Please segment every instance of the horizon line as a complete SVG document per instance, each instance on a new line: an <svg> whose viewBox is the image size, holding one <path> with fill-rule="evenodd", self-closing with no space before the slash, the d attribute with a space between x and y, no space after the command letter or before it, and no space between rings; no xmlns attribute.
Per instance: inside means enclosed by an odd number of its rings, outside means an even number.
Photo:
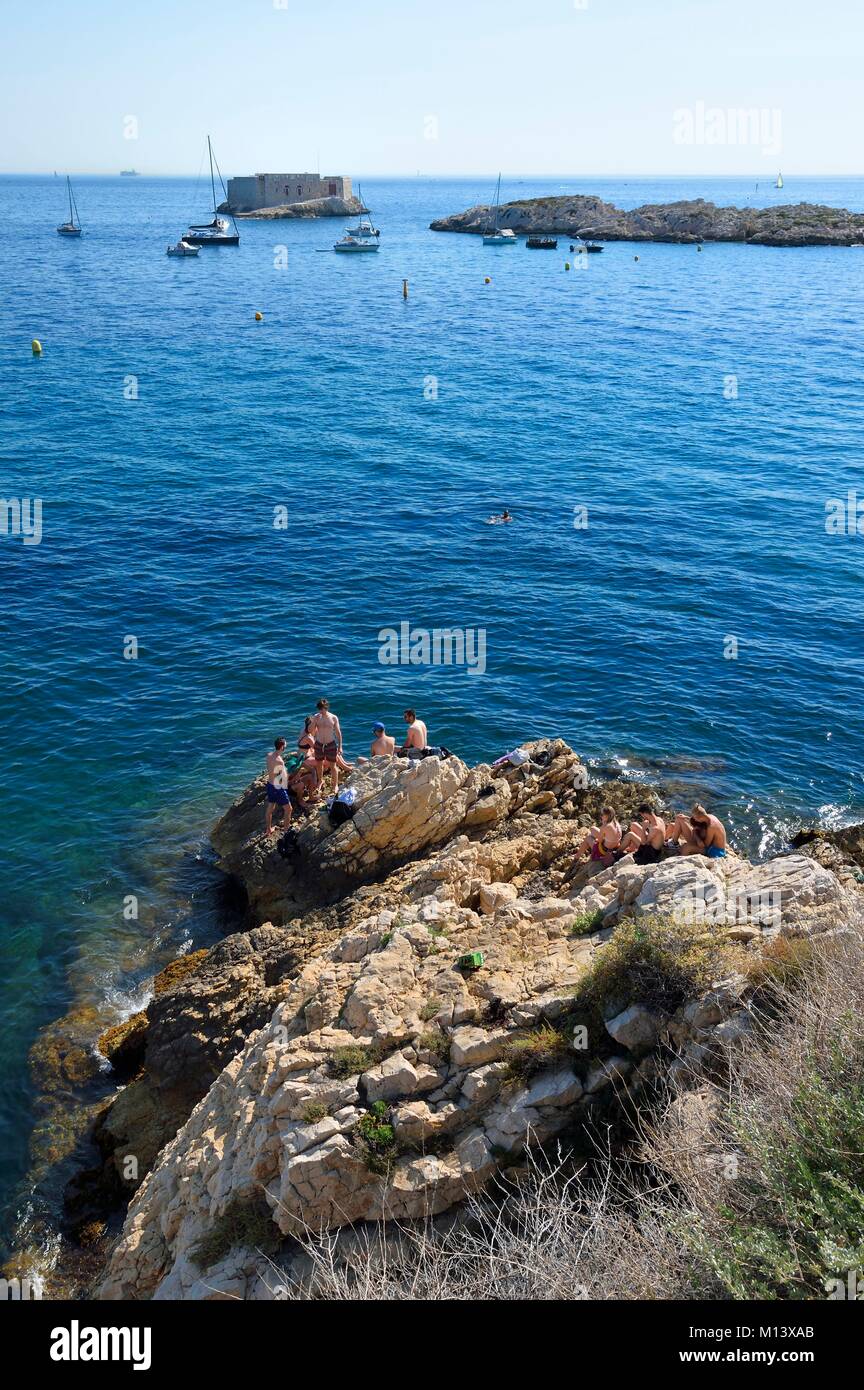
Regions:
<svg viewBox="0 0 864 1390"><path fill-rule="evenodd" d="M631 179L635 180L672 179L753 179L758 182L773 176L768 171L745 171L730 173L711 173L704 171L689 173L658 171L647 173L620 172L606 173L535 173L519 171L507 176L509 180L529 180L555 179L575 181L581 179ZM425 174L418 171L414 174L389 172L372 173L368 172L345 176L353 180L368 179L451 181L496 177L486 171ZM67 170L44 169L40 170L0 170L0 178L11 177L35 178L61 176L75 172L80 177L104 178L129 177L123 171ZM783 177L803 179L831 178L838 179L864 179L864 171L857 173L842 173L826 171L812 172L793 172ZM183 179L200 177L196 172L175 172L134 170L134 176L148 178L172 178ZM239 176L226 174L226 179Z"/></svg>

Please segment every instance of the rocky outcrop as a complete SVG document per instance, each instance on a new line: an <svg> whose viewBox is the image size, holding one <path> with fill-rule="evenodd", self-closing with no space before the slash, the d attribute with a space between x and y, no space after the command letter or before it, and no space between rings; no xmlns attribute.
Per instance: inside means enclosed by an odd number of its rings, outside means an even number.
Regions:
<svg viewBox="0 0 864 1390"><path fill-rule="evenodd" d="M279 906L284 926L264 925L219 945L150 1006L140 1098L145 1122L161 1094L194 1106L138 1188L101 1287L101 1298L267 1297L269 1285L253 1249L235 1249L238 1210L258 1222L252 1247L365 1221L410 1220L449 1211L527 1149L573 1131L606 1105L631 1104L662 1070L687 1076L746 1041L749 1029L747 959L780 934L794 936L828 931L860 908L861 897L814 857L795 853L756 866L738 858L677 857L641 867L628 857L609 869L575 864L575 851L587 818L579 800L618 800L609 788L585 788L577 757L560 740L528 745L530 765L470 769L456 759L370 765L355 772L360 826L311 825L300 835L302 864L283 878L283 862L261 835L261 788L256 782L222 820L215 835L225 865L247 885L252 907ZM709 986L675 1003L637 996L624 980L582 1026L579 999L623 923L691 922L714 962ZM130 1147L128 1108L119 1105L109 1123ZM335 903L321 881L331 877L348 889Z"/></svg>
<svg viewBox="0 0 864 1390"><path fill-rule="evenodd" d="M719 207L702 199L644 205L627 212L594 196L571 195L510 202L500 208L499 224L516 232L594 237L604 241L687 243L721 241L780 247L827 245L840 247L864 244L864 214L807 203L758 208ZM482 233L488 226L491 208L477 206L431 223L431 230Z"/></svg>
<svg viewBox="0 0 864 1390"><path fill-rule="evenodd" d="M257 219L264 220L297 219L303 220L333 217L352 217L368 211L357 197L346 199L334 196L320 198L257 209L231 205L224 201L217 210L221 213L229 213L240 219Z"/></svg>

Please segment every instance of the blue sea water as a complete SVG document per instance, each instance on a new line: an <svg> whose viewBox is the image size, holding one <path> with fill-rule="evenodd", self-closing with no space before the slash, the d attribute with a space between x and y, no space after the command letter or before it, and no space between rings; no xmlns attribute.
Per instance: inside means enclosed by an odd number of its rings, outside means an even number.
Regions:
<svg viewBox="0 0 864 1390"><path fill-rule="evenodd" d="M329 251L341 223L241 222L241 246L172 261L164 249L206 211L205 187L190 180L80 178L75 186L85 237L69 242L53 232L66 213L60 178L0 178L5 270L0 313L0 496L43 499L42 543L0 535L0 684L4 808L0 945L0 1200L7 1235L26 1195L28 1144L39 1101L26 1059L39 1030L75 1005L111 1020L139 1005L156 960L215 938L226 919L206 850L207 826L258 769L276 732L293 739L320 693L341 713L349 755L365 751L373 718L400 729L402 708L415 704L436 738L471 760L498 754L527 737L559 733L599 767L668 778L686 800L696 792L722 810L740 847L757 854L779 847L800 820L864 820L864 646L860 637L864 538L826 533L825 502L864 489L861 324L864 317L864 250L611 244L583 270L564 270L569 255L483 247L478 238L430 233L429 220L491 197L492 181L365 181L364 192L384 235L378 256L340 257ZM864 181L788 179L783 194L751 180L510 182L502 197L591 191L623 206L695 195L752 206L812 199L864 211ZM379 662L379 630L402 623L486 630L487 669L388 667ZM511 527L487 527L484 518L507 505L517 518ZM274 529L274 508L286 507L288 529Z"/></svg>

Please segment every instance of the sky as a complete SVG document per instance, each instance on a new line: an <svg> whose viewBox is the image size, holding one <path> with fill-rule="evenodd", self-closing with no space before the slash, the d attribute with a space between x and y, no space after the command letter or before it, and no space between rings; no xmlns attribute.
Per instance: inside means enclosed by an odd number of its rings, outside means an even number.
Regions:
<svg viewBox="0 0 864 1390"><path fill-rule="evenodd" d="M628 0L73 0L0 0L0 172L116 173L131 166L146 174L197 174L207 133L211 133L223 174L316 171L349 175L574 174L619 176L772 174L861 175L864 169L861 114L864 7L858 0Z"/></svg>

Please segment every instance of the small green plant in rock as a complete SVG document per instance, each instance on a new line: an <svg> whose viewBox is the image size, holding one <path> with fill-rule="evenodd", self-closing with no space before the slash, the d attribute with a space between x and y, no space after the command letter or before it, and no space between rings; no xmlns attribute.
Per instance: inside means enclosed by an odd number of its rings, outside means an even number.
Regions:
<svg viewBox="0 0 864 1390"><path fill-rule="evenodd" d="M359 1121L357 1128L359 1143L365 1154L366 1163L370 1170L386 1177L396 1156L395 1132L390 1120L390 1112L388 1106L382 1100L373 1103Z"/></svg>
<svg viewBox="0 0 864 1390"><path fill-rule="evenodd" d="M424 1004L419 1012L419 1016L423 1022L427 1022L434 1018L441 1008L442 1001L436 996L432 997Z"/></svg>
<svg viewBox="0 0 864 1390"><path fill-rule="evenodd" d="M323 1102L317 1101L310 1101L304 1107L301 1113L301 1117L304 1123L313 1123L325 1117L328 1113L328 1107Z"/></svg>
<svg viewBox="0 0 864 1390"><path fill-rule="evenodd" d="M416 1045L419 1050L433 1054L437 1057L443 1059L449 1055L450 1045L450 1038L440 1028L433 1028L423 1032L417 1039Z"/></svg>
<svg viewBox="0 0 864 1390"><path fill-rule="evenodd" d="M328 1068L330 1075L338 1079L345 1079L368 1070L380 1060L380 1051L374 1047L368 1047L357 1044L352 1044L335 1049L329 1061Z"/></svg>
<svg viewBox="0 0 864 1390"><path fill-rule="evenodd" d="M207 1232L190 1251L192 1260L203 1270L208 1269L237 1247L255 1249L271 1255L279 1248L281 1236L264 1199L235 1198L221 1216L216 1218Z"/></svg>
<svg viewBox="0 0 864 1390"><path fill-rule="evenodd" d="M562 1032L546 1025L540 1028L513 1038L506 1043L503 1055L507 1065L504 1079L511 1082L525 1082L538 1072L574 1059L567 1038Z"/></svg>
<svg viewBox="0 0 864 1390"><path fill-rule="evenodd" d="M599 930L602 925L603 917L603 911L599 909L595 911L582 914L576 917L568 929L568 935L576 937L587 935Z"/></svg>

